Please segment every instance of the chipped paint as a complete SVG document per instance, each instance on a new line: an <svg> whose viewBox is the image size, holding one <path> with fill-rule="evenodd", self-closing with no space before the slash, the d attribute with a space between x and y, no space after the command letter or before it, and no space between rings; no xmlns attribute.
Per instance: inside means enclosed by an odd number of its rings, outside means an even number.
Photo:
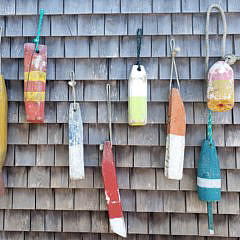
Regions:
<svg viewBox="0 0 240 240"><path fill-rule="evenodd" d="M47 47L44 45L39 45L39 53L35 53L35 44L31 43L25 43L24 46L24 97L26 114L26 118L27 122L36 123L44 123L44 111L45 99L46 77L47 55Z"/></svg>

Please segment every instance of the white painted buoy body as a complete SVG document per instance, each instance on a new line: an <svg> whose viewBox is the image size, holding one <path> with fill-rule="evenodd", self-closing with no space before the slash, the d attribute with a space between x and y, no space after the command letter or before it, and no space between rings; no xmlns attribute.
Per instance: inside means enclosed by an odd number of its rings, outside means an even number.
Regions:
<svg viewBox="0 0 240 240"><path fill-rule="evenodd" d="M69 171L70 179L75 180L83 179L85 175L84 172L84 161L83 142L83 126L80 107L78 102L77 104L76 102L76 109L74 112L74 104L72 103L70 104L69 113Z"/></svg>
<svg viewBox="0 0 240 240"><path fill-rule="evenodd" d="M185 141L186 123L186 119L184 107L179 91L175 87L171 91L169 99L168 121L167 132L166 146L165 161L165 176L169 179L179 180L182 179L184 159Z"/></svg>
<svg viewBox="0 0 240 240"><path fill-rule="evenodd" d="M128 83L128 121L129 125L135 126L139 126L147 124L147 77L146 72L144 66L140 65L141 69L140 72L138 69L138 65L133 65L130 75Z"/></svg>

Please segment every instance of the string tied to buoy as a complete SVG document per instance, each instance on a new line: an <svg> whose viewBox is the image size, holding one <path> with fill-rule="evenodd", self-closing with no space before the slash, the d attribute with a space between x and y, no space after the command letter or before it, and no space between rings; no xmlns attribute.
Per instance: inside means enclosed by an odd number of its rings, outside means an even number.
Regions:
<svg viewBox="0 0 240 240"><path fill-rule="evenodd" d="M108 116L109 133L109 139L112 147L112 125L111 110L111 88L110 84L106 84L107 100Z"/></svg>
<svg viewBox="0 0 240 240"><path fill-rule="evenodd" d="M140 71L141 71L141 61L140 57L141 51L141 45L142 41L143 31L141 28L138 28L137 31L137 63L136 63L138 66L137 70Z"/></svg>
<svg viewBox="0 0 240 240"><path fill-rule="evenodd" d="M170 78L170 82L169 89L171 92L172 84L173 75L173 71L174 69L175 73L178 89L180 92L180 87L178 73L177 69L176 64L175 58L178 51L179 53L180 49L180 48L177 47L176 49L175 45L175 41L176 40L172 39L170 41L171 58L172 59L171 63Z"/></svg>
<svg viewBox="0 0 240 240"><path fill-rule="evenodd" d="M70 81L68 83L69 86L72 87L72 92L73 100L74 106L73 104L74 108L74 111L76 111L76 96L75 85L76 87L75 75L73 71L71 71L70 74Z"/></svg>
<svg viewBox="0 0 240 240"><path fill-rule="evenodd" d="M41 9L40 12L40 17L39 22L37 35L36 37L33 41L35 44L36 42L36 51L38 54L39 50L39 42L41 29L44 12L44 9Z"/></svg>
<svg viewBox="0 0 240 240"><path fill-rule="evenodd" d="M175 43L174 39L170 39L171 61L170 77L169 88L169 103L168 110L167 131L166 144L165 159L164 174L168 179L177 180L181 180L183 173L184 157L185 145L186 122L186 118L184 106L180 93L180 86L177 68L175 59L176 55L180 50L179 48L175 47ZM175 72L177 87L172 87L173 76L173 72Z"/></svg>

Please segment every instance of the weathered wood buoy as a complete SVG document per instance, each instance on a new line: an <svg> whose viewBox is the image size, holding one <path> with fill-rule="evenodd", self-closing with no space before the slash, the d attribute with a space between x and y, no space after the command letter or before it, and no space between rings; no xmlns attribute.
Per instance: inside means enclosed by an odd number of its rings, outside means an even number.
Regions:
<svg viewBox="0 0 240 240"><path fill-rule="evenodd" d="M4 181L2 173L3 166L6 158L7 146L7 124L8 116L7 118L8 110L8 104L6 87L4 77L1 72L1 58L2 52L0 52L0 104L1 108L0 113L0 195L3 195L5 186L4 185ZM1 44L1 39L2 31L2 27L0 27L0 46Z"/></svg>
<svg viewBox="0 0 240 240"><path fill-rule="evenodd" d="M198 195L200 200L207 202L208 206L208 223L209 233L214 234L213 218L212 211L212 202L221 201L221 173L218 158L216 148L213 140L212 145L207 138L206 140L203 140L200 156L198 163L197 186Z"/></svg>
<svg viewBox="0 0 240 240"><path fill-rule="evenodd" d="M128 121L129 125L134 126L141 126L147 124L147 77L145 69L140 63L140 53L141 45L142 29L138 29L137 34L137 52L138 60L136 65L133 65L131 71L130 76L128 82Z"/></svg>
<svg viewBox="0 0 240 240"><path fill-rule="evenodd" d="M69 81L69 84L72 88L73 92L73 96L74 102L70 104L69 113L69 173L70 179L75 180L79 180L84 178L85 177L84 170L84 160L83 139L83 125L80 106L79 103L76 103L75 88L76 83L74 79L74 74L75 73L71 72L71 81Z"/></svg>
<svg viewBox="0 0 240 240"><path fill-rule="evenodd" d="M218 61L209 69L208 74L207 100L208 104L208 108L216 112L222 112L227 111L232 109L234 105L234 76L233 69L224 61Z"/></svg>
<svg viewBox="0 0 240 240"><path fill-rule="evenodd" d="M109 133L109 141L105 141L104 144L102 159L102 173L104 185L105 193L105 197L108 210L109 219L111 230L115 233L125 238L127 234L126 229L122 208L117 180L116 172L112 150L112 138L111 117L111 113L110 90L110 86L108 83L106 87L107 88L108 108Z"/></svg>
<svg viewBox="0 0 240 240"><path fill-rule="evenodd" d="M46 78L47 56L47 46L43 45L39 45L39 39L41 26L43 15L43 10L41 10L38 33L37 37L35 40L36 44L32 43L25 43L24 46L24 96L26 116L26 121L30 123L44 123L44 114L45 96Z"/></svg>
<svg viewBox="0 0 240 240"><path fill-rule="evenodd" d="M177 51L174 40L171 40L170 45L172 52L172 59L170 81L169 106L168 113L167 136L166 143L165 162L164 175L169 179L179 180L182 178L183 172L184 157L185 145L186 121L184 106L181 96L179 91L180 87L177 70L176 66L175 57ZM172 79L173 69L175 69L175 73L178 86L178 88L172 88Z"/></svg>

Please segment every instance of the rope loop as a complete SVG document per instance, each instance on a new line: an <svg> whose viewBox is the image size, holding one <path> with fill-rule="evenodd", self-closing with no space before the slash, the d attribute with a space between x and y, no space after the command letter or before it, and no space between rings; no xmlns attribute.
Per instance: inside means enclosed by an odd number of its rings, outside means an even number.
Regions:
<svg viewBox="0 0 240 240"><path fill-rule="evenodd" d="M41 9L40 12L40 16L38 29L37 36L33 41L35 44L36 42L36 53L39 53L39 41L41 29L42 22L44 13L44 9Z"/></svg>
<svg viewBox="0 0 240 240"><path fill-rule="evenodd" d="M177 68L176 64L175 59L177 52L181 51L180 50L180 48L176 48L175 45L175 40L173 39L171 39L170 42L171 57L172 57L171 65L170 78L169 90L171 91L172 86L173 70L174 68L177 84L179 92L180 90L180 86L178 74Z"/></svg>
<svg viewBox="0 0 240 240"><path fill-rule="evenodd" d="M205 34L206 55L205 60L205 76L206 84L208 80L208 76L209 58L209 29L210 15L213 8L214 8L218 9L221 15L223 24L223 31L222 50L222 59L226 61L225 56L226 37L227 27L226 20L224 12L222 8L219 4L214 4L210 5L207 11L206 25ZM209 141L209 142L211 146L213 142L212 137L212 115L211 110L209 110L208 129L207 134L207 138Z"/></svg>
<svg viewBox="0 0 240 240"><path fill-rule="evenodd" d="M74 104L74 107L73 108L75 112L77 110L76 105L76 96L75 87L76 83L75 79L75 75L73 71L71 71L70 74L70 79L71 79L68 83L69 86L72 87L72 92Z"/></svg>
<svg viewBox="0 0 240 240"><path fill-rule="evenodd" d="M140 67L141 63L140 59L141 47L143 32L143 30L139 28L137 30L137 63L136 63L138 66L137 70L140 71L141 71L141 65Z"/></svg>
<svg viewBox="0 0 240 240"><path fill-rule="evenodd" d="M111 143L112 146L112 126L111 111L111 88L110 84L106 84L107 99L108 115L109 131L109 139Z"/></svg>

